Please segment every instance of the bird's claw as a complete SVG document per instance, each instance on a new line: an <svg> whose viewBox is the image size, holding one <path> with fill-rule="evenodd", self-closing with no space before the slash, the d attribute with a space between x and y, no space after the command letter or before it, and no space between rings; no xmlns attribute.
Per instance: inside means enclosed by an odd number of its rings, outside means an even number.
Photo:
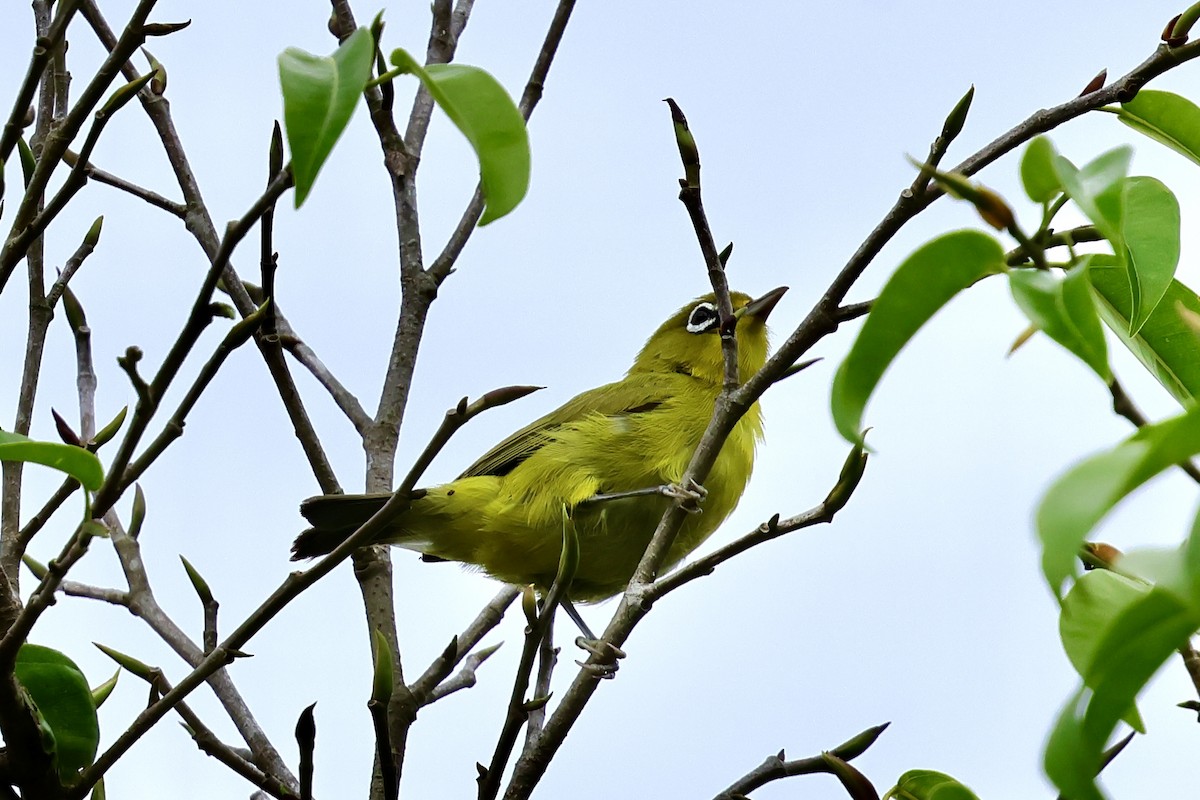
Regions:
<svg viewBox="0 0 1200 800"><path fill-rule="evenodd" d="M596 661L576 661L577 665L598 679L610 679L614 678L619 667L619 659L626 658L626 653L621 649L610 643L597 639L580 636L575 639L576 645L590 654Z"/></svg>
<svg viewBox="0 0 1200 800"><path fill-rule="evenodd" d="M701 484L689 478L684 484L668 484L661 487L660 491L663 496L676 500L687 513L697 514L703 512L700 503L708 496L708 491Z"/></svg>

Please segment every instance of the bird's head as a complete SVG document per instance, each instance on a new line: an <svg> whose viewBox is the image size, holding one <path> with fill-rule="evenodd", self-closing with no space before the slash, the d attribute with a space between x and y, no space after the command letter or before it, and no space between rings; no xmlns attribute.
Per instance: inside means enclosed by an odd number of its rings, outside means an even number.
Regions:
<svg viewBox="0 0 1200 800"><path fill-rule="evenodd" d="M720 385L725 374L720 331L720 320L714 294L709 294L692 301L672 315L648 340L638 355L630 372L679 372ZM730 293L736 324L740 380L744 382L766 362L768 348L766 319L788 287L779 287L756 299L739 292Z"/></svg>

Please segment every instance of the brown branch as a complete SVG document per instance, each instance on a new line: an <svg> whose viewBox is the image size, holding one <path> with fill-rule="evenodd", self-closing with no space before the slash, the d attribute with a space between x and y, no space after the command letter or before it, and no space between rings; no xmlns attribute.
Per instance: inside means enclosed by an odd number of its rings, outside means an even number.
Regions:
<svg viewBox="0 0 1200 800"><path fill-rule="evenodd" d="M1132 400L1118 380L1115 377L1108 387L1112 398L1112 407L1114 412L1126 419L1137 428L1141 428L1147 425L1149 421ZM1177 466L1196 482L1200 484L1200 470L1191 460L1185 460ZM1196 686L1200 691L1200 683Z"/></svg>

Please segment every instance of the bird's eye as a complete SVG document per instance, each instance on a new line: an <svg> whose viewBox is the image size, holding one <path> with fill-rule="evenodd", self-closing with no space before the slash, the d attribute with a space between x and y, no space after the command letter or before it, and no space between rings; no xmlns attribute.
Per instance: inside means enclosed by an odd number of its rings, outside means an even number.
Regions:
<svg viewBox="0 0 1200 800"><path fill-rule="evenodd" d="M718 321L718 312L713 304L705 302L697 305L689 315L686 327L689 333L702 333L713 329Z"/></svg>

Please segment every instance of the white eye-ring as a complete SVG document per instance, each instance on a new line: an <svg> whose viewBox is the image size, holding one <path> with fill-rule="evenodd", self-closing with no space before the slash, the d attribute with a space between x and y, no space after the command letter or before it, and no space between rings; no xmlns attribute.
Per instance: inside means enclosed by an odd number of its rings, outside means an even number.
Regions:
<svg viewBox="0 0 1200 800"><path fill-rule="evenodd" d="M707 301L697 305L691 312L688 318L686 328L689 333L702 333L714 328L719 320L719 316L715 306Z"/></svg>

